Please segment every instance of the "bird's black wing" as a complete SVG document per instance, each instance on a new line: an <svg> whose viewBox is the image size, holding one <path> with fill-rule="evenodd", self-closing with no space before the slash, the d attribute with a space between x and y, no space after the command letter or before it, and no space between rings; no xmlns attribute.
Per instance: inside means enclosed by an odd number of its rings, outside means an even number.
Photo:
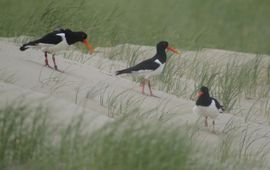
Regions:
<svg viewBox="0 0 270 170"><path fill-rule="evenodd" d="M40 43L51 44L57 44L61 42L62 41L62 37L56 34L61 33L63 33L59 31L55 31L50 33L49 33L44 36L41 38L35 41L32 42L36 43Z"/></svg>
<svg viewBox="0 0 270 170"><path fill-rule="evenodd" d="M215 106L216 104L217 109L222 109L223 112L224 110L224 106L223 106L217 101L218 100L212 97L210 98L215 101Z"/></svg>
<svg viewBox="0 0 270 170"><path fill-rule="evenodd" d="M153 70L157 69L160 65L161 64L156 63L152 57L151 59L145 60L138 64L129 68L131 71L147 70Z"/></svg>
<svg viewBox="0 0 270 170"><path fill-rule="evenodd" d="M63 32L62 30L58 30L47 34L41 38L37 40L31 41L22 45L20 48L21 51L23 51L29 48L29 46L35 46L39 44L39 43L50 44L57 44L61 42L62 41L62 37L56 34L60 33L64 33Z"/></svg>
<svg viewBox="0 0 270 170"><path fill-rule="evenodd" d="M159 64L155 62L154 63L154 58L150 58L150 59L145 60L138 64L129 68L117 71L116 70L116 75L127 73L130 73L134 71L147 70L154 70L156 69L161 65Z"/></svg>

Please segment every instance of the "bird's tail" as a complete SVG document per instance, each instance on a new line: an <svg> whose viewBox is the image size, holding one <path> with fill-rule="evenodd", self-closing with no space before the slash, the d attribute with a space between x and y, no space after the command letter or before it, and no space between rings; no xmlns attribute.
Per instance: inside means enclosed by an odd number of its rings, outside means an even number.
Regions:
<svg viewBox="0 0 270 170"><path fill-rule="evenodd" d="M35 46L37 43L35 41L31 41L31 42L24 44L20 47L21 52L22 51L26 51L25 50L32 46Z"/></svg>
<svg viewBox="0 0 270 170"><path fill-rule="evenodd" d="M116 71L116 75L124 74L129 73L131 73L131 70L129 69L122 69L124 70L120 70Z"/></svg>
<svg viewBox="0 0 270 170"><path fill-rule="evenodd" d="M215 104L220 113L223 113L225 110L224 106L219 103L215 98L211 98L215 101Z"/></svg>
<svg viewBox="0 0 270 170"><path fill-rule="evenodd" d="M23 44L20 48L21 51L24 51L29 48L29 46L28 48L26 44Z"/></svg>

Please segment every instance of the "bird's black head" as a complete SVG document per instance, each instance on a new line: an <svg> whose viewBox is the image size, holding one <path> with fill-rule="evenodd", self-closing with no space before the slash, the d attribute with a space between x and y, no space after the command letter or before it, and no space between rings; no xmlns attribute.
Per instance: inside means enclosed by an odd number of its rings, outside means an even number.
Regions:
<svg viewBox="0 0 270 170"><path fill-rule="evenodd" d="M87 37L87 34L84 32L73 32L73 36L74 40L83 42Z"/></svg>
<svg viewBox="0 0 270 170"><path fill-rule="evenodd" d="M64 29L66 30L62 29L59 29L61 30L65 33L65 37L67 41L68 44L71 45L77 42L81 42L85 44L85 46L89 49L89 53L92 54L94 50L91 44L90 45L87 39L87 35L86 33L81 31L79 32L74 32L69 29Z"/></svg>
<svg viewBox="0 0 270 170"><path fill-rule="evenodd" d="M197 93L198 98L196 102L196 105L205 106L209 106L211 104L212 100L212 99L209 95L209 91L207 87L206 86L202 86Z"/></svg>
<svg viewBox="0 0 270 170"><path fill-rule="evenodd" d="M169 45L170 44L166 41L161 41L156 45L158 51L159 50L164 50L165 52L165 50Z"/></svg>
<svg viewBox="0 0 270 170"><path fill-rule="evenodd" d="M165 50L167 49L168 50L176 54L180 54L180 52L174 48L170 47L168 42L166 41L161 41L157 44L156 48L157 46L157 54L162 56L166 56Z"/></svg>
<svg viewBox="0 0 270 170"><path fill-rule="evenodd" d="M85 32L74 32L69 29L65 29L64 31L66 38L67 41L70 45L75 43L78 42L83 42L85 39L86 41L87 35Z"/></svg>
<svg viewBox="0 0 270 170"><path fill-rule="evenodd" d="M167 51L165 51L168 46L169 45L167 41L160 41L156 46L157 53L155 53L157 54L153 57L157 59L162 63L165 63L167 59L166 52Z"/></svg>
<svg viewBox="0 0 270 170"><path fill-rule="evenodd" d="M198 92L197 96L198 94L199 98L201 96L205 96L209 97L209 90L206 86L202 86Z"/></svg>
<svg viewBox="0 0 270 170"><path fill-rule="evenodd" d="M87 37L87 34L84 32L78 32L78 37L83 43L83 39L84 41Z"/></svg>

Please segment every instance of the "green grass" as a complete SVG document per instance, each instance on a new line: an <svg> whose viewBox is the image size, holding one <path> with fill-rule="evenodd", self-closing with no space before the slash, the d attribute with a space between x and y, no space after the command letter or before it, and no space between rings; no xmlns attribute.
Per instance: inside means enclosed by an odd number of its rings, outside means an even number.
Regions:
<svg viewBox="0 0 270 170"><path fill-rule="evenodd" d="M16 102L6 105L0 109L0 123L1 127L0 136L0 163L1 169L15 168L20 169L101 169L115 169L119 170L123 169L185 169L191 152L189 142L185 139L185 135L177 129L168 129L158 122L151 123L143 122L140 123L128 117L119 120L109 124L102 128L89 134L84 127L83 115L74 118L71 123L64 127L50 123L50 116L44 107L33 107L28 104Z"/></svg>
<svg viewBox="0 0 270 170"><path fill-rule="evenodd" d="M46 149L47 139L48 134L49 136L50 130L46 112L48 111L42 107L31 108L29 105L21 103L23 101L18 101L0 108L0 157L0 170L10 166L23 165L27 164L27 162L40 156L40 155Z"/></svg>
<svg viewBox="0 0 270 170"><path fill-rule="evenodd" d="M127 123L129 121L123 121L124 123L119 122L104 128L101 132L95 133L92 137L94 143L90 143L90 145L96 145L96 147L91 149L91 153L95 154L95 158L91 161L95 168L93 169L113 169L111 170L132 169L136 170L143 169L186 169L188 159L191 150L187 141L178 129L173 129L167 130L162 127L162 124L141 123L135 122L131 123ZM104 161L104 164L95 164L100 160ZM99 141L98 143L94 141Z"/></svg>
<svg viewBox="0 0 270 170"><path fill-rule="evenodd" d="M190 132L195 127L180 127L176 125L168 124L164 121L160 120L153 120L139 119L133 114L138 112L131 113L113 121L98 129L88 131L85 127L93 122L86 122L84 118L84 114L79 114L73 118L70 122L65 125L52 121L51 111L42 106L33 106L27 103L17 100L1 106L0 111L0 169L7 170L11 169L18 170L30 170L34 169L47 170L82 170L87 169L112 170L141 169L145 170L186 169L222 169L242 169L259 167L263 167L262 161L266 157L264 152L260 155L261 161L249 154L250 147L256 141L249 137L255 134L256 130L251 132L248 128L239 131L231 130L233 126L229 124L227 129L226 136L217 147L216 153L212 148L207 147L197 139L195 130L191 135ZM235 136L239 136L238 133L242 134L239 143L240 148L236 150L234 140ZM249 131L249 133L242 133Z"/></svg>
<svg viewBox="0 0 270 170"><path fill-rule="evenodd" d="M264 73L266 72L265 64L262 60L262 56L259 55L248 61L247 63L239 64L240 61L236 60L231 61L226 64L215 64L210 61L202 59L203 56L197 56L195 55L193 59L186 59L177 61L175 58L173 62L169 62L161 76L156 78L157 82L161 82L161 86L159 88L173 94L187 98L191 98L195 95L197 90L203 85L209 87L211 95L215 96L217 98L222 102L226 109L226 111L230 111L237 107L236 103L243 99L258 99L262 98L269 97L269 86L268 82L267 77ZM187 88L185 87L192 86L193 84L194 88Z"/></svg>
<svg viewBox="0 0 270 170"><path fill-rule="evenodd" d="M161 40L168 40L173 45L179 48L190 49L198 49L206 47L226 49L238 51L265 53L270 54L269 42L270 36L268 17L270 17L270 13L268 9L269 1L265 0L258 1L252 0L222 0L218 1L212 0L199 1L179 0L162 1L150 0L146 1L142 0L131 1L119 0L111 1L105 0L101 3L97 0L88 1L80 0L76 1L68 0L60 0L56 2L51 0L42 0L38 1L30 0L23 1L15 0L0 0L1 9L0 14L0 36L17 36L21 35L40 36L58 27L68 27L77 30L84 30L89 34L90 40L96 46L108 46L123 43L132 43L144 45L152 45Z"/></svg>

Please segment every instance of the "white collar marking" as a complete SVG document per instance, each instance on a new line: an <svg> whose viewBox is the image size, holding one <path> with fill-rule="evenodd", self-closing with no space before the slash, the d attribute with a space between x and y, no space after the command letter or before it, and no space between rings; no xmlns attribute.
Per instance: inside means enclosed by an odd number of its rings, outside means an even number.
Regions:
<svg viewBox="0 0 270 170"><path fill-rule="evenodd" d="M154 60L156 61L153 61L160 65L162 65L162 63L157 59Z"/></svg>
<svg viewBox="0 0 270 170"><path fill-rule="evenodd" d="M65 38L65 33L60 33L56 34L56 35L61 37L64 43L65 41L67 44L66 36ZM61 41L61 43L62 43L62 42Z"/></svg>
<svg viewBox="0 0 270 170"><path fill-rule="evenodd" d="M65 34L63 33L59 33L55 35L59 36L64 37L65 37Z"/></svg>

